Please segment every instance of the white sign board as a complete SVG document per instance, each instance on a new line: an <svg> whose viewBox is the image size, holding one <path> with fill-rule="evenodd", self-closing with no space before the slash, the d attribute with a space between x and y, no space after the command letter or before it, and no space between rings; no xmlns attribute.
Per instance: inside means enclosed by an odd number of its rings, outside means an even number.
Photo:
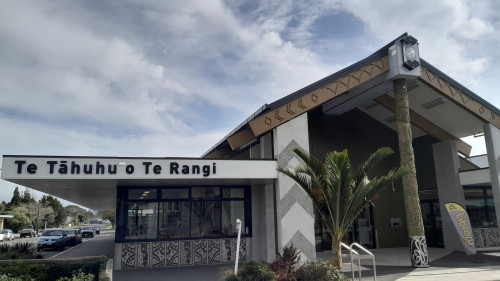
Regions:
<svg viewBox="0 0 500 281"><path fill-rule="evenodd" d="M220 160L189 158L134 158L60 157L14 156L3 156L2 179L10 180L21 179L240 179L276 179L278 174L276 169L277 165L276 160Z"/></svg>

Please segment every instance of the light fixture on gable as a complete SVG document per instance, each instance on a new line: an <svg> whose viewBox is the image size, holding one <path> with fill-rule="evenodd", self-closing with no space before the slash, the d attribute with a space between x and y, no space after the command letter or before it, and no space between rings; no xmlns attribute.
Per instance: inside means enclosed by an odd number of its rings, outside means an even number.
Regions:
<svg viewBox="0 0 500 281"><path fill-rule="evenodd" d="M410 70L412 70L420 66L419 57L418 44L418 40L413 37L409 35L401 39L401 43L403 58L403 66Z"/></svg>
<svg viewBox="0 0 500 281"><path fill-rule="evenodd" d="M387 78L390 79L395 79L402 78L407 79L409 83L413 80L421 76L421 65L419 53L419 47L418 40L412 36L405 34L400 39L395 41L393 45L388 48L389 59L390 69Z"/></svg>

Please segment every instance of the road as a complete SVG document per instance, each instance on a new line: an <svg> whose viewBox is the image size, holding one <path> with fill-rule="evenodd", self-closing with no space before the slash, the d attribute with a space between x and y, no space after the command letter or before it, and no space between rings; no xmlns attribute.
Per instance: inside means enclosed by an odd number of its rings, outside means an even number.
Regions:
<svg viewBox="0 0 500 281"><path fill-rule="evenodd" d="M114 241L115 231L101 231L101 234L96 235L94 238L83 238L82 243L75 246L67 246L63 251L52 249L44 249L39 252L44 259L62 259L72 257L94 256L105 255L109 258L113 258L114 254ZM16 240L0 242L0 245L5 244L11 245L15 243L37 243L40 237L35 237L33 238L16 238Z"/></svg>
<svg viewBox="0 0 500 281"><path fill-rule="evenodd" d="M41 252L44 258L63 259L73 257L95 256L104 255L111 259L114 257L114 240L115 232L108 231L104 232L101 232L101 234L97 235L93 238L84 238L82 243L71 248L67 247L65 251L46 250L45 252ZM48 252L56 252L56 254L48 256ZM47 257L43 255L47 253Z"/></svg>

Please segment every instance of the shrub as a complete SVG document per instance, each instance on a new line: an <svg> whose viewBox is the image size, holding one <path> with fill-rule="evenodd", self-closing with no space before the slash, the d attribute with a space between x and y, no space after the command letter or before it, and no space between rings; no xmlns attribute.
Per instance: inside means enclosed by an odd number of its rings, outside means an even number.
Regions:
<svg viewBox="0 0 500 281"><path fill-rule="evenodd" d="M36 245L32 243L24 242L19 242L12 245L6 244L0 245L0 260L23 259L30 259L43 258L40 254L36 252Z"/></svg>
<svg viewBox="0 0 500 281"><path fill-rule="evenodd" d="M25 242L20 242L13 244L11 247L11 251L13 251L24 254L37 254L37 250L36 252L37 247L35 243Z"/></svg>
<svg viewBox="0 0 500 281"><path fill-rule="evenodd" d="M27 260L18 262L16 261L0 261L0 274L6 274L11 277L19 277L23 280L50 281L57 280L64 277L73 277L74 274L78 274L79 270L86 274L92 274L95 281L103 281L107 279L106 275L104 273L107 261L107 257L101 256L103 257L92 257L76 259L58 260Z"/></svg>
<svg viewBox="0 0 500 281"><path fill-rule="evenodd" d="M275 273L265 264L257 261L249 260L243 264L243 268L238 273L239 280L244 281L271 281L275 280Z"/></svg>
<svg viewBox="0 0 500 281"><path fill-rule="evenodd" d="M227 281L240 281L239 277L233 273L233 269L232 268L224 267L225 268L221 268L220 274L222 278L222 280Z"/></svg>
<svg viewBox="0 0 500 281"><path fill-rule="evenodd" d="M233 273L232 274L226 275L224 279L224 281L241 281L241 280L238 276Z"/></svg>
<svg viewBox="0 0 500 281"><path fill-rule="evenodd" d="M349 280L334 266L330 263L326 261L320 260L316 260L305 264L298 268L295 272L295 277L297 281L344 281Z"/></svg>
<svg viewBox="0 0 500 281"><path fill-rule="evenodd" d="M17 278L24 281L39 280L50 280L50 275L49 268L44 264L32 264L21 262L17 262L4 267L0 267L0 274L4 274L12 278Z"/></svg>
<svg viewBox="0 0 500 281"><path fill-rule="evenodd" d="M84 273L81 269L80 271L79 269L78 274L74 274L71 278L69 277L64 277L57 280L58 281L93 281L95 277L94 275L90 273L88 274Z"/></svg>
<svg viewBox="0 0 500 281"><path fill-rule="evenodd" d="M269 265L270 269L276 273L275 277L277 281L294 281L295 279L293 275L295 268L299 265L300 261L300 251L292 245L291 246L283 248L283 255L278 253L278 258Z"/></svg>
<svg viewBox="0 0 500 281"><path fill-rule="evenodd" d="M0 281L22 281L22 279L13 277L9 277L5 275L0 275Z"/></svg>

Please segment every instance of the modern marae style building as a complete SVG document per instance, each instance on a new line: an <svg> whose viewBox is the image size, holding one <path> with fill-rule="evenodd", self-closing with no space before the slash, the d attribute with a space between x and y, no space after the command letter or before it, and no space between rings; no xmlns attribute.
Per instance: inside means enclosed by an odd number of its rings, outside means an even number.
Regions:
<svg viewBox="0 0 500 281"><path fill-rule="evenodd" d="M419 57L417 44L404 34L365 59L261 108L214 146L200 158L69 157L12 155L3 156L2 178L11 182L39 190L94 209L117 209L117 222L115 244L115 269L195 265L233 262L235 258L236 218L243 221L240 257L271 261L282 247L293 243L308 258L314 258L324 238L310 199L292 180L277 173L277 166L299 164L291 149L299 146L322 159L328 151L348 149L355 165L381 146L389 146L398 152L398 141L394 111L393 79L406 77L409 94L411 119L420 200L428 246L463 250L449 218L443 213L445 202L458 202L468 208L477 247L489 249L500 246L497 218L500 214L500 111ZM349 238L371 247L408 247L408 240L402 187L397 186L380 193L352 227ZM471 147L459 138L484 133L488 155L469 158ZM383 173L400 164L397 154L382 163L377 173Z"/></svg>

